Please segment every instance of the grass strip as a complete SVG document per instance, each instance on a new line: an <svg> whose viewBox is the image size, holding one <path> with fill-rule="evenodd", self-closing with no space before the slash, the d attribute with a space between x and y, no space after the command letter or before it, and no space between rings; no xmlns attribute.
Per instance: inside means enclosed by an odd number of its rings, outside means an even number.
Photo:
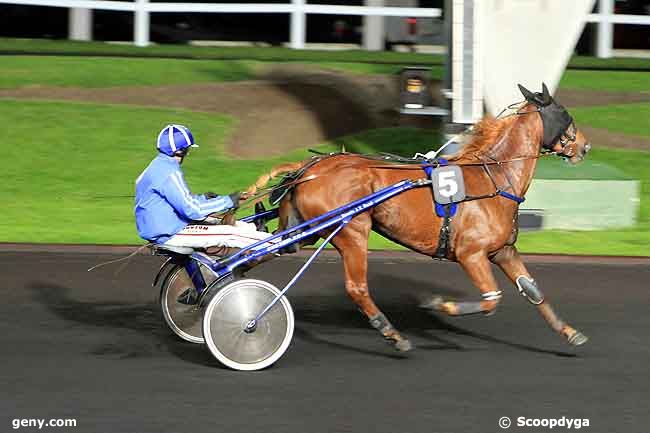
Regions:
<svg viewBox="0 0 650 433"><path fill-rule="evenodd" d="M158 130L168 122L185 123L191 127L201 147L188 158L184 168L189 185L196 192L212 190L223 194L237 190L253 182L259 175L280 162L300 160L310 155L306 150L295 151L282 158L261 161L228 158L224 154L224 139L237 126L232 119L222 116L178 110L165 110L135 107L2 99L0 115L12 127L4 130L5 186L0 192L4 213L0 225L0 242L139 244L133 221L133 182L155 154L155 137ZM596 148L589 156L594 163L612 166L624 175L641 181L641 200L638 225L632 229L588 232L534 232L521 234L519 244L523 252L589 254L650 255L650 152L603 149ZM324 151L339 150L342 144L350 151L367 152L398 152L405 155L428 150L441 142L437 131L405 128L388 128L345 137L317 148ZM371 248L397 248L394 244L373 235Z"/></svg>
<svg viewBox="0 0 650 433"><path fill-rule="evenodd" d="M224 60L292 61L309 62L319 62L323 61L364 63L427 65L444 63L444 55L394 52L377 52L362 50L344 50L340 51L318 50L295 50L279 47L203 47L173 44L155 44L148 47L138 47L128 44L118 44L99 42L61 41L57 40L0 38L0 54L31 54L50 55L147 57L189 59Z"/></svg>
<svg viewBox="0 0 650 433"><path fill-rule="evenodd" d="M588 90L602 92L637 92L650 93L650 73L646 72L632 71L589 71L567 70L564 73L560 82L560 88L580 90Z"/></svg>
<svg viewBox="0 0 650 433"><path fill-rule="evenodd" d="M120 58L93 57L31 56L8 56L3 56L0 65L0 89L5 89L46 86L97 88L128 86L152 86L241 81L254 79L279 64L275 62L266 62L246 60L207 60ZM385 64L335 62L329 61L320 63L308 62L288 62L302 65L307 69L316 67L320 70L324 69L357 74L379 75L396 74L403 68L399 65ZM443 67L433 65L431 73L432 78L441 79L443 75Z"/></svg>
<svg viewBox="0 0 650 433"><path fill-rule="evenodd" d="M650 118L650 103L636 103L634 104L628 104L601 106L585 107L575 108L571 109L571 113L574 117L578 125L588 125L597 128L605 129L609 131L644 137L650 137L650 125L647 123Z"/></svg>
<svg viewBox="0 0 650 433"><path fill-rule="evenodd" d="M13 88L35 86L68 86L90 88L115 87L133 85L165 85L228 81L236 81L252 79L256 62L244 61L226 61L159 59L109 58L81 57L4 56L0 65L0 88Z"/></svg>
<svg viewBox="0 0 650 433"><path fill-rule="evenodd" d="M280 47L204 47L174 44L155 44L148 47L136 47L130 44L119 44L94 41L90 42L37 39L0 38L0 54L31 54L52 55L149 57L236 60L321 62L379 63L416 65L444 65L445 54L431 54L385 51L374 52L362 50L344 50L340 51L318 50L296 50ZM617 58L601 59L590 56L573 56L568 65L568 69L612 70L629 71L650 71L650 59L638 58Z"/></svg>

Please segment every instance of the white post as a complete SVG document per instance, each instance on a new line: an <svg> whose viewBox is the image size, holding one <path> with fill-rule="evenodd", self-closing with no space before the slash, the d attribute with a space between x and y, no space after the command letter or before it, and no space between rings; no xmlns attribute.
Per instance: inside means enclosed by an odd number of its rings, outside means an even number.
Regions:
<svg viewBox="0 0 650 433"><path fill-rule="evenodd" d="M136 0L136 7L134 23L134 42L136 46L144 47L149 45L150 41L149 39L150 27L150 15L146 7L149 0Z"/></svg>
<svg viewBox="0 0 650 433"><path fill-rule="evenodd" d="M480 45L480 30L481 26L480 15L480 5L483 0L452 0L452 7L452 103L452 123L471 124L482 118L483 109L482 84L483 80L481 76L482 71Z"/></svg>
<svg viewBox="0 0 650 433"><path fill-rule="evenodd" d="M69 8L69 34L68 38L71 40L84 41L88 41L92 40L92 9L74 8Z"/></svg>
<svg viewBox="0 0 650 433"><path fill-rule="evenodd" d="M384 17L380 16L364 16L363 35L363 48L370 51L380 51L384 49ZM365 5L369 6L384 7L384 0L365 0Z"/></svg>
<svg viewBox="0 0 650 433"><path fill-rule="evenodd" d="M613 25L611 21L611 17L614 13L614 0L599 0L599 4L598 11L600 20L597 25L597 44L596 55L600 58L610 58L614 55L612 54L613 42Z"/></svg>
<svg viewBox="0 0 650 433"><path fill-rule="evenodd" d="M473 67L472 112L473 122L477 122L482 118L484 113L483 81L483 49L481 44L484 27L483 20L481 19L484 15L485 2L481 1L474 2L473 21L473 27L474 35L472 43L473 59L472 69Z"/></svg>
<svg viewBox="0 0 650 433"><path fill-rule="evenodd" d="M304 10L305 0L292 0L292 4L293 8L291 14L290 44L291 49L304 49L306 36L306 18Z"/></svg>

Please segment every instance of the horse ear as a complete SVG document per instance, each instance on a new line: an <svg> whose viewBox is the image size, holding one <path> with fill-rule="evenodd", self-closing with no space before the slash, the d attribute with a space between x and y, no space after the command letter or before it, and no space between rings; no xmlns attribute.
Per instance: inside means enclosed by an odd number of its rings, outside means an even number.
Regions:
<svg viewBox="0 0 650 433"><path fill-rule="evenodd" d="M534 103L536 102L536 98L533 92L530 91L520 84L518 84L518 87L520 91L525 98L528 102Z"/></svg>
<svg viewBox="0 0 650 433"><path fill-rule="evenodd" d="M547 105L551 103L551 98L550 93L545 83L542 83L542 98L544 105Z"/></svg>

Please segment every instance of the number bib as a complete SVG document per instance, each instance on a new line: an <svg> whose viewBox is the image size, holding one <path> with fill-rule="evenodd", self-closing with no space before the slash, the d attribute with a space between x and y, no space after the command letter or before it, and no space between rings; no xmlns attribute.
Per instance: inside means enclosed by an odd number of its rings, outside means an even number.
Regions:
<svg viewBox="0 0 650 433"><path fill-rule="evenodd" d="M432 185L435 201L440 204L448 204L464 200L466 196L462 169L458 166L444 166L433 169L431 175Z"/></svg>

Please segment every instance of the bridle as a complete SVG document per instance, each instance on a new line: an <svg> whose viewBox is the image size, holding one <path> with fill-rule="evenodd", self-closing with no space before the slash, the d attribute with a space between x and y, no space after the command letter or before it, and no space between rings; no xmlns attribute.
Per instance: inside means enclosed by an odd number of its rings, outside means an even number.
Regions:
<svg viewBox="0 0 650 433"><path fill-rule="evenodd" d="M557 155L569 158L575 155L577 150L571 146L577 143L576 142L577 128L574 121L572 121L568 128L564 131L560 137L559 142L562 146L561 150ZM573 130L570 133L569 130Z"/></svg>
<svg viewBox="0 0 650 433"><path fill-rule="evenodd" d="M577 151L573 145L576 144L577 132L577 128L573 119L568 113L564 107L552 101L552 103L545 106L540 106L533 102L525 100L510 105L501 112L496 118L501 119L513 116L519 116L534 113L539 113L542 119L544 131L544 137L540 154L523 158L524 159L536 159L542 156L557 156L565 158L570 158L574 156ZM548 136L553 138L548 139L546 129L549 123L556 127L553 123L558 123L557 117L561 117L563 121L568 123L565 128L563 124L559 133L555 132L548 133ZM523 111L519 111L524 107L527 102L533 104L536 108ZM556 143L560 143L562 147L560 151L553 150ZM546 108L551 106L554 111L551 115L547 114ZM500 162L508 162L523 159L520 157L506 160ZM507 110L514 110L510 113L503 115ZM548 117L553 117L548 120Z"/></svg>
<svg viewBox="0 0 650 433"><path fill-rule="evenodd" d="M568 122L567 126L562 125L559 133L552 130L549 134L547 130L543 132L543 139L542 148L540 152L534 155L511 158L504 160L498 160L487 153L483 155L492 161L489 161L479 156L481 163L485 172L488 176L496 189L495 195L500 195L520 203L524 201L524 197L506 193L504 188L499 187L489 167L491 165L496 165L503 169L503 173L510 188L514 193L514 185L508 171L501 164L524 160L537 159L543 156L559 156L565 158L570 158L575 155L576 151L575 147L577 134L577 128L573 119L568 113L566 109L551 99L551 103L544 106L541 106L534 102L528 100L512 104L502 111L497 118L503 118L513 116L519 116L534 113L539 113L542 119L543 128L552 126L557 127L558 122ZM528 101L536 107L532 110L520 111ZM558 141L562 147L560 152L553 150ZM508 109L515 111L505 116L501 116ZM552 106L552 110L550 115L544 109ZM545 116L550 117L550 121Z"/></svg>
<svg viewBox="0 0 650 433"><path fill-rule="evenodd" d="M549 95L546 104L542 104L535 100L528 100L511 104L498 115L496 119L514 116L519 116L534 113L540 113L544 130L543 132L542 149L534 155L527 155L509 158L501 161L488 153L474 156L481 162L475 163L456 163L461 166L474 165L481 165L496 190L493 193L474 197L468 197L465 201L494 197L498 195L514 201L519 204L525 200L523 196L516 195L513 181L508 171L503 165L509 163L526 160L538 159L543 156L559 156L565 158L571 158L577 151L575 147L577 134L575 123L564 107L558 104ZM494 165L501 168L507 183L508 187L500 187L490 168ZM527 102L532 104L535 108L521 111ZM560 143L562 147L560 151L555 151L556 143ZM503 117L503 113L509 109L513 111Z"/></svg>

